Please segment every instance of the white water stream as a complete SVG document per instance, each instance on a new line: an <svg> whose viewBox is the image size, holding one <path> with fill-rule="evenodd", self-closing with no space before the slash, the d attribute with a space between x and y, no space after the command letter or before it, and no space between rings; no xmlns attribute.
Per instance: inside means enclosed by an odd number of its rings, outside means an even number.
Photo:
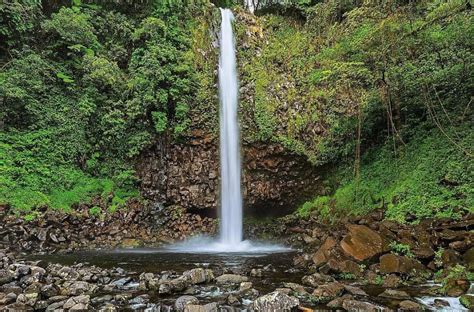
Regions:
<svg viewBox="0 0 474 312"><path fill-rule="evenodd" d="M166 250L176 252L211 253L225 253L229 252L244 253L263 253L287 251L291 249L280 246L257 243L243 240L243 203L241 189L241 168L240 141L238 117L238 78L236 60L235 42L232 25L234 17L230 9L221 9L221 27L219 39L220 46L219 69L218 73L219 78L220 118L220 162L221 168L220 217L220 236L217 241L204 237L196 237L190 240L170 246Z"/></svg>
<svg viewBox="0 0 474 312"><path fill-rule="evenodd" d="M221 208L220 237L221 243L227 245L233 245L242 243L242 205L241 182L241 169L239 127L237 115L238 99L238 85L236 63L235 43L233 34L232 23L234 17L232 13L229 9L221 9L221 14L222 18L220 36L219 80L220 114L220 153L221 175L221 200L220 204Z"/></svg>

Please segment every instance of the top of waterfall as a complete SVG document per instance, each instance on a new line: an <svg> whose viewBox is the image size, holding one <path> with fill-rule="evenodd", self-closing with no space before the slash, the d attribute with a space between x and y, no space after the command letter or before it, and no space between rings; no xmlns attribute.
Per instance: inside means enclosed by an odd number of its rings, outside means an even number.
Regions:
<svg viewBox="0 0 474 312"><path fill-rule="evenodd" d="M252 13L254 13L255 9L254 0L246 0L246 6L248 10Z"/></svg>
<svg viewBox="0 0 474 312"><path fill-rule="evenodd" d="M235 20L234 19L234 16L232 10L231 10L227 8L220 8L221 14L222 15L227 14L225 15L229 15L231 21Z"/></svg>

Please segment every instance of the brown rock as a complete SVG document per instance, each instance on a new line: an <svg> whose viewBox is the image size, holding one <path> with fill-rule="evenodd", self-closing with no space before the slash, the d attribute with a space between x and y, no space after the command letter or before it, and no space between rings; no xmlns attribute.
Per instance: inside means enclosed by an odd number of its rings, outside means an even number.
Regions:
<svg viewBox="0 0 474 312"><path fill-rule="evenodd" d="M315 274L304 276L302 279L302 283L305 285L313 287L317 287L322 284L335 281L334 278L328 275L323 274L319 273L313 273Z"/></svg>
<svg viewBox="0 0 474 312"><path fill-rule="evenodd" d="M400 300L405 299L409 299L411 298L409 294L404 291L392 289L387 289L378 296L380 297L394 299Z"/></svg>
<svg viewBox="0 0 474 312"><path fill-rule="evenodd" d="M317 267L322 265L326 263L329 259L331 254L331 252L336 245L336 240L332 237L328 237L321 247L318 250L313 256L313 261L314 263Z"/></svg>
<svg viewBox="0 0 474 312"><path fill-rule="evenodd" d="M327 303L327 307L333 309L338 309L342 308L343 302L346 300L354 299L352 298L354 297L348 294L346 294L342 296L334 299Z"/></svg>
<svg viewBox="0 0 474 312"><path fill-rule="evenodd" d="M380 270L382 274L397 273L409 274L418 273L427 270L419 261L404 256L400 256L393 254L386 254L380 257Z"/></svg>
<svg viewBox="0 0 474 312"><path fill-rule="evenodd" d="M423 311L425 310L422 305L419 304L413 301L408 300L404 300L399 303L399 311Z"/></svg>
<svg viewBox="0 0 474 312"><path fill-rule="evenodd" d="M451 297L458 297L466 293L470 287L470 283L466 280L455 280L453 279L448 281L445 287L446 290L446 294Z"/></svg>
<svg viewBox="0 0 474 312"><path fill-rule="evenodd" d="M443 265L444 268L447 268L452 266L460 262L460 257L459 253L451 249L447 249L443 251L441 258Z"/></svg>
<svg viewBox="0 0 474 312"><path fill-rule="evenodd" d="M474 270L474 247L471 247L465 254L464 252L463 259L466 264L468 269L470 270Z"/></svg>
<svg viewBox="0 0 474 312"><path fill-rule="evenodd" d="M345 310L352 312L362 312L360 311L369 312L376 312L385 311L381 307L371 303L367 302L360 301L354 300L345 300L342 305Z"/></svg>
<svg viewBox="0 0 474 312"><path fill-rule="evenodd" d="M347 292L352 295L357 296L368 296L366 292L360 288L355 286L345 285L344 287L346 292Z"/></svg>
<svg viewBox="0 0 474 312"><path fill-rule="evenodd" d="M430 247L426 246L422 246L420 247L416 247L412 249L412 252L417 258L422 259L428 259L433 258L435 254L434 250Z"/></svg>
<svg viewBox="0 0 474 312"><path fill-rule="evenodd" d="M357 260L362 261L369 259L377 255L382 253L387 250L387 245L383 237L376 232L366 226L362 225L348 225L349 234L344 237L340 244L345 253Z"/></svg>
<svg viewBox="0 0 474 312"><path fill-rule="evenodd" d="M396 288L400 286L402 282L400 277L395 274L390 274L385 278L382 286L385 288Z"/></svg>
<svg viewBox="0 0 474 312"><path fill-rule="evenodd" d="M330 300L340 295L341 295L344 290L344 285L338 282L334 282L320 286L314 290L312 295L316 297L321 301L328 300Z"/></svg>

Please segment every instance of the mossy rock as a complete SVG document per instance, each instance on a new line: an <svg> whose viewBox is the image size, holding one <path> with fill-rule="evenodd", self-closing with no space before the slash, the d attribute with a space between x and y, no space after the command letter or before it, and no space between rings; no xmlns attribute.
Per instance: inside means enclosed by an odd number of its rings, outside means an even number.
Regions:
<svg viewBox="0 0 474 312"><path fill-rule="evenodd" d="M465 307L471 311L473 311L474 309L474 295L469 295L465 294L460 297L460 303Z"/></svg>

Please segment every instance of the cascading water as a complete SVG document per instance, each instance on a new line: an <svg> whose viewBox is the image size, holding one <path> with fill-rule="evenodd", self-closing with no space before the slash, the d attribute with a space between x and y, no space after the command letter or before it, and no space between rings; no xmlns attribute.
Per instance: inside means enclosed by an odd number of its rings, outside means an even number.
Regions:
<svg viewBox="0 0 474 312"><path fill-rule="evenodd" d="M221 212L220 235L221 243L231 246L242 242L242 210L240 148L239 143L239 128L237 116L238 96L238 87L235 46L232 25L234 17L232 13L229 9L221 9L220 53L219 64L219 85L220 107L220 152L221 174Z"/></svg>
<svg viewBox="0 0 474 312"><path fill-rule="evenodd" d="M173 252L214 253L225 253L229 252L246 253L255 253L284 252L290 250L282 246L243 241L242 209L241 178L241 168L239 127L237 115L238 101L238 85L235 44L232 26L234 17L230 9L221 9L220 53L219 64L219 87L220 109L220 146L221 178L221 198L220 207L221 211L220 236L218 241L203 237L198 237L182 243L170 246L165 250Z"/></svg>
<svg viewBox="0 0 474 312"><path fill-rule="evenodd" d="M255 9L255 2L258 0L246 0L245 3L245 5L250 12L253 13L254 13Z"/></svg>

